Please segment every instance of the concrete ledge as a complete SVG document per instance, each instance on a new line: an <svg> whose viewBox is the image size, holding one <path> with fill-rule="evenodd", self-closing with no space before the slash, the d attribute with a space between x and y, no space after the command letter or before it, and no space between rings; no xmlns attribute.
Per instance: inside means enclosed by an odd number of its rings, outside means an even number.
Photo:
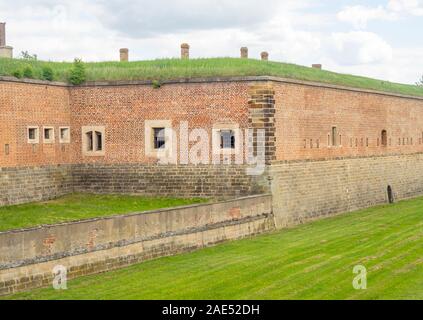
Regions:
<svg viewBox="0 0 423 320"><path fill-rule="evenodd" d="M330 89L381 95L409 99L423 100L423 96L419 96L407 95L398 93L353 87L332 84L328 83L294 79L272 76L236 76L232 77L208 77L188 78L172 79L160 81L161 85L182 84L209 83L240 82L270 82L283 83L297 85L317 87ZM42 80L30 79L20 79L9 76L0 76L0 82L17 82L29 84L47 85L73 88L100 87L108 86L112 87L117 86L129 86L144 85L153 86L153 80L132 80L98 81L89 81L84 84L77 86L62 82L51 82Z"/></svg>
<svg viewBox="0 0 423 320"><path fill-rule="evenodd" d="M51 284L53 266L60 265L67 267L69 278L111 270L145 260L192 250L209 246L225 241L237 239L273 230L274 226L270 195L258 195L208 204L200 204L189 206L165 209L121 216L108 217L22 230L15 230L0 233L0 294L7 294Z"/></svg>

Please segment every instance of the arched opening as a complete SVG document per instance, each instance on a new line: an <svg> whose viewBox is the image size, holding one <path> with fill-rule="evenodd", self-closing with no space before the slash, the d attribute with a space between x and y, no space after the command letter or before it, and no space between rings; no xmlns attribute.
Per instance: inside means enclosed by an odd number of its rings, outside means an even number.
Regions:
<svg viewBox="0 0 423 320"><path fill-rule="evenodd" d="M382 130L381 135L381 145L383 146L387 146L387 132L386 130Z"/></svg>
<svg viewBox="0 0 423 320"><path fill-rule="evenodd" d="M390 204L394 203L394 198L392 188L390 185L388 185L387 190L388 196L388 200Z"/></svg>

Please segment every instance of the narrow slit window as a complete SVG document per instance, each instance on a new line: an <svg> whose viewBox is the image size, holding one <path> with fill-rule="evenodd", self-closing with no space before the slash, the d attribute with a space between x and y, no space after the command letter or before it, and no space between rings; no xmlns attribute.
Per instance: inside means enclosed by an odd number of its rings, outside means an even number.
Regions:
<svg viewBox="0 0 423 320"><path fill-rule="evenodd" d="M103 140L102 133L97 131L95 132L96 140L96 146L95 151L102 151L103 147Z"/></svg>
<svg viewBox="0 0 423 320"><path fill-rule="evenodd" d="M93 151L93 132L91 131L86 133L87 141L87 151Z"/></svg>
<svg viewBox="0 0 423 320"><path fill-rule="evenodd" d="M332 128L332 146L337 146L337 128L338 127L334 126Z"/></svg>

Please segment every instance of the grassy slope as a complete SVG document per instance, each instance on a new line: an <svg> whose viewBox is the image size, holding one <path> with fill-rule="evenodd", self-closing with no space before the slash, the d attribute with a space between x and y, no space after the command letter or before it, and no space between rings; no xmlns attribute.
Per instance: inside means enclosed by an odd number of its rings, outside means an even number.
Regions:
<svg viewBox="0 0 423 320"><path fill-rule="evenodd" d="M59 198L55 200L12 206L0 207L0 231L54 223L112 215L151 210L161 208L185 205L196 203L205 202L205 199L154 198L143 197L139 196L115 195L70 194Z"/></svg>
<svg viewBox="0 0 423 320"><path fill-rule="evenodd" d="M399 84L363 77L337 73L291 64L275 62L267 62L250 59L224 58L211 58L207 59L193 59L189 60L171 59L163 59L150 61L86 63L87 81L102 80L157 80L187 78L195 77L256 76L264 75L269 76L274 76L342 85L359 88L370 89L419 96L423 96L423 88L412 85ZM55 80L67 81L72 63L58 62L28 61L24 60L0 58L0 75L11 75L16 69L22 69L25 64L32 64L35 78L41 78L42 66L49 65L55 70Z"/></svg>
<svg viewBox="0 0 423 320"><path fill-rule="evenodd" d="M381 206L322 220L254 238L228 243L187 254L150 261L112 272L79 278L68 283L68 290L59 292L49 288L15 295L11 298L36 299L423 299L423 197L389 206ZM359 264L366 266L368 273L368 289L359 291L352 289L353 267Z"/></svg>

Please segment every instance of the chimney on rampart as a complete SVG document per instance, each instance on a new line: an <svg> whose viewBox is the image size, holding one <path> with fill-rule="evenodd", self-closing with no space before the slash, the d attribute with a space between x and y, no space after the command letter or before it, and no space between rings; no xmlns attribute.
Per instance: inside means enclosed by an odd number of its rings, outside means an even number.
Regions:
<svg viewBox="0 0 423 320"><path fill-rule="evenodd" d="M268 52L262 52L261 55L261 60L266 61L268 61L269 56Z"/></svg>
<svg viewBox="0 0 423 320"><path fill-rule="evenodd" d="M248 59L248 48L246 47L241 47L240 52L241 50L241 58L244 59Z"/></svg>
<svg viewBox="0 0 423 320"><path fill-rule="evenodd" d="M120 61L123 62L127 62L129 59L129 49L127 48L121 48L120 51Z"/></svg>
<svg viewBox="0 0 423 320"><path fill-rule="evenodd" d="M1 22L0 25L0 58L13 58L13 48L9 46L6 45L6 24L5 22Z"/></svg>
<svg viewBox="0 0 423 320"><path fill-rule="evenodd" d="M189 44L185 43L181 44L181 59L189 59L189 52L190 48Z"/></svg>

